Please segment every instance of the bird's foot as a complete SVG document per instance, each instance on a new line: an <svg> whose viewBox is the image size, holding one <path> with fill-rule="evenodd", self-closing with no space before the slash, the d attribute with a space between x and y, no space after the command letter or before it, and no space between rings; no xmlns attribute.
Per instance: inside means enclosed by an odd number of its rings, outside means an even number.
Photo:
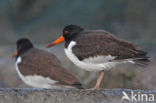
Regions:
<svg viewBox="0 0 156 103"><path fill-rule="evenodd" d="M84 90L89 90L93 91L96 90L100 90L100 87L95 87L87 89Z"/></svg>

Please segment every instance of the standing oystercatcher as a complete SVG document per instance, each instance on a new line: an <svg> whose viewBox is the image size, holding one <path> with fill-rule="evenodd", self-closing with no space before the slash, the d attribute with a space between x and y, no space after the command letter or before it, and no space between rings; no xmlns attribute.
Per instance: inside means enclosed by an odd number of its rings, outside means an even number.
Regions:
<svg viewBox="0 0 156 103"><path fill-rule="evenodd" d="M102 79L104 75L104 71L110 70L112 68L120 64L126 63L130 63L142 66L146 64L149 60L147 56L146 57L147 53L141 50L135 45L134 44L120 39L114 36L110 33L104 30L86 30L79 26L75 25L67 25L63 30L63 36L61 36L61 37L51 44L46 47L48 48L57 44L65 40L65 52L67 56L73 63L79 67L88 71L93 71L98 72L98 76L96 85L93 89L92 87L93 90L98 89L99 89Z"/></svg>
<svg viewBox="0 0 156 103"><path fill-rule="evenodd" d="M40 49L34 48L32 43L31 42L31 41L26 38L22 38L17 41L17 52L12 56L15 57L16 57L16 61L15 66L16 66L16 70L21 79L28 85L37 88L77 88L82 88L81 85L81 84L78 79L62 66L60 62L55 55L46 51Z"/></svg>

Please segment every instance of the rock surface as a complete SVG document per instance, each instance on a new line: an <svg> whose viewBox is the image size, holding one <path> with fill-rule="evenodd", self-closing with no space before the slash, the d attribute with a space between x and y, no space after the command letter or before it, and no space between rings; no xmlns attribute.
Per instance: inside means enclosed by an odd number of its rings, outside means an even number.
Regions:
<svg viewBox="0 0 156 103"><path fill-rule="evenodd" d="M28 88L24 89L17 89L11 88L13 89L0 89L0 103L132 103L132 101L125 100L121 100L121 99L123 96L123 90L130 98L132 91L136 94L136 99L139 94L140 96L143 94L149 95L148 96L147 100L152 99L150 97L151 93L154 97L154 99L156 99L156 90L148 91L139 90L123 89L107 89L95 91L87 90L73 90L75 89L70 90L46 89L34 89ZM139 103L156 103L156 100L155 100L152 102L146 102L145 99L147 98L144 98L144 101L138 102ZM137 103L136 101L133 101L133 103Z"/></svg>

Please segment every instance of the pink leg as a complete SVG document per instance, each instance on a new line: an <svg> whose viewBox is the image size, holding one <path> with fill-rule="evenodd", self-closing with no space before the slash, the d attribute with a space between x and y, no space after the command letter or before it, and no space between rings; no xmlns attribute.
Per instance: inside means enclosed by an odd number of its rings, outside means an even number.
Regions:
<svg viewBox="0 0 156 103"><path fill-rule="evenodd" d="M99 71L98 79L97 77L97 82L94 88L91 89L93 90L99 90L100 89L100 85L104 75L104 70L100 72Z"/></svg>

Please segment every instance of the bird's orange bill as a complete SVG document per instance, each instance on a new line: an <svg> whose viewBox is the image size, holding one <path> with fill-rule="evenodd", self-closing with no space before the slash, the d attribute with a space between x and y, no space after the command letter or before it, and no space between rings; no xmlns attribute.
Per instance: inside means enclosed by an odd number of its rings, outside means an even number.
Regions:
<svg viewBox="0 0 156 103"><path fill-rule="evenodd" d="M64 37L62 36L60 37L55 41L51 44L45 47L48 48L49 48L55 45L64 41Z"/></svg>
<svg viewBox="0 0 156 103"><path fill-rule="evenodd" d="M18 54L18 52L15 52L12 57L13 58L17 56Z"/></svg>

